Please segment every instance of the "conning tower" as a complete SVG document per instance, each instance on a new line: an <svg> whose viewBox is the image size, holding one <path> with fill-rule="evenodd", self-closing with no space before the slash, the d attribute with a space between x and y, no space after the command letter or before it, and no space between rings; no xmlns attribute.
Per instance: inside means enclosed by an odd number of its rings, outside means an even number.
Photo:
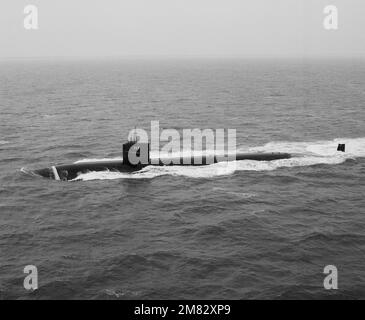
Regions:
<svg viewBox="0 0 365 320"><path fill-rule="evenodd" d="M131 166L139 166L143 165L145 166L150 164L150 147L149 143L143 143L139 142L135 130L134 133L130 139L125 143L123 145L123 164Z"/></svg>

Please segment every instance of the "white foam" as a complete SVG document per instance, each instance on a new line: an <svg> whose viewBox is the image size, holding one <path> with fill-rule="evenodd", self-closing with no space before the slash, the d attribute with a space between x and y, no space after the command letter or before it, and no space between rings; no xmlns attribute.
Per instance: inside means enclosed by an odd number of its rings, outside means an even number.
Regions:
<svg viewBox="0 0 365 320"><path fill-rule="evenodd" d="M75 165L77 163L94 162L99 162L116 161L121 161L124 159L121 157L117 157L115 158L96 158L82 159L75 162L74 161Z"/></svg>
<svg viewBox="0 0 365 320"><path fill-rule="evenodd" d="M268 161L259 161L247 160L226 162L222 162L206 166L149 166L140 171L133 173L124 173L104 171L102 172L91 172L78 176L76 180L93 180L116 179L149 179L164 175L188 177L193 178L210 178L219 176L230 175L239 171L270 171L286 167L310 166L320 164L324 164L333 165L342 163L350 158L365 157L365 138L357 138L353 139L345 138L328 141L302 142L271 142L263 146L251 148L248 151L255 152L286 152L295 154L293 158ZM346 143L346 153L336 151L339 143ZM77 162L88 161L98 161L116 160L115 159L84 159ZM121 160L121 158L116 159Z"/></svg>
<svg viewBox="0 0 365 320"><path fill-rule="evenodd" d="M0 141L0 145L4 145L10 143L9 141L1 140Z"/></svg>
<svg viewBox="0 0 365 320"><path fill-rule="evenodd" d="M132 173L124 173L108 171L96 172L89 172L84 174L80 174L75 180L81 180L85 181L92 180L109 180L126 178L131 179L149 179L164 175L177 176L182 176L194 178L208 178L216 176L227 175L234 173L236 169L236 161L231 162L223 162L205 166L149 166L139 171Z"/></svg>
<svg viewBox="0 0 365 320"><path fill-rule="evenodd" d="M284 152L307 155L309 154L321 156L337 156L340 154L348 158L355 157L365 157L365 138L339 138L329 141L301 142L271 142L263 146L250 148L249 151L277 152ZM340 142L346 144L346 153L341 153L337 152L337 147Z"/></svg>

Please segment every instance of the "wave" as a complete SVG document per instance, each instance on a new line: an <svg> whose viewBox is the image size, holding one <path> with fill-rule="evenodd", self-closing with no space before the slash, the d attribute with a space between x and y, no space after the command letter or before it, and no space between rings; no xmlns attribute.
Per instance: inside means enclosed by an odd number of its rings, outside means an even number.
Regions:
<svg viewBox="0 0 365 320"><path fill-rule="evenodd" d="M124 173L107 171L99 172L91 172L79 175L75 180L81 180L85 181L92 180L108 180L128 178L129 179L151 179L157 177L166 175L173 176L179 176L191 178L211 178L221 176L231 175L240 171L270 171L282 168L286 168L318 165L323 164L334 165L342 163L349 159L353 159L361 157L365 157L365 138L340 138L329 141L303 142L271 142L263 146L242 149L238 148L238 152L287 152L294 155L292 158L269 161L260 161L246 160L226 162L222 162L205 166L149 166L140 171L132 173ZM122 158L114 158L112 159L84 159L76 162L116 160L114 159L122 160ZM346 153L336 151L339 143L346 143ZM197 155L196 151L192 154Z"/></svg>
<svg viewBox="0 0 365 320"><path fill-rule="evenodd" d="M223 193L236 197L243 199L249 199L257 196L257 194L256 193L252 193L238 192L232 191L228 188L217 187L213 187L212 190L212 191L220 194Z"/></svg>
<svg viewBox="0 0 365 320"><path fill-rule="evenodd" d="M55 118L58 116L56 115L44 114L42 117L46 119Z"/></svg>
<svg viewBox="0 0 365 320"><path fill-rule="evenodd" d="M4 140L0 140L0 145L4 145L10 143L9 141Z"/></svg>

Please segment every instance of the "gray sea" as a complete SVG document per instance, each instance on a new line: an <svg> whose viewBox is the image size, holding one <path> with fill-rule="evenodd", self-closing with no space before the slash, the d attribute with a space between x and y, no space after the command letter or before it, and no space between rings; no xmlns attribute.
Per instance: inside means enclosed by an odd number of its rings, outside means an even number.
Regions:
<svg viewBox="0 0 365 320"><path fill-rule="evenodd" d="M365 298L365 60L235 59L129 59L68 60L49 59L45 60L9 60L0 62L0 299L218 299ZM234 166L215 164L204 167L148 167L140 173L90 172L75 182L52 181L30 174L31 170L88 159L118 158L130 130L136 127L149 130L151 120L159 120L161 128L188 129L236 128L238 149L244 151L278 151L295 153L295 158L268 162L237 161ZM39 290L28 292L23 286L25 265L38 267ZM324 290L325 265L335 265L338 271L338 290ZM346 143L346 153L336 152L337 143Z"/></svg>

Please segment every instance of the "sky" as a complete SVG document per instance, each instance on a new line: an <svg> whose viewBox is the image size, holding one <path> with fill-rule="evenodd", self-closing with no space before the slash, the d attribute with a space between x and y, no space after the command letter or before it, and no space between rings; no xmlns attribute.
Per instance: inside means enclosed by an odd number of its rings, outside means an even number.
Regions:
<svg viewBox="0 0 365 320"><path fill-rule="evenodd" d="M236 57L259 56L291 56L295 57L312 56L365 57L365 0L103 0L1 0L0 9L0 58L43 57L113 57L146 56L230 56ZM335 5L339 10L339 30L325 30L323 26L324 15L323 10L326 5ZM25 30L23 22L25 15L23 11L25 6L31 4L38 7L39 30Z"/></svg>

